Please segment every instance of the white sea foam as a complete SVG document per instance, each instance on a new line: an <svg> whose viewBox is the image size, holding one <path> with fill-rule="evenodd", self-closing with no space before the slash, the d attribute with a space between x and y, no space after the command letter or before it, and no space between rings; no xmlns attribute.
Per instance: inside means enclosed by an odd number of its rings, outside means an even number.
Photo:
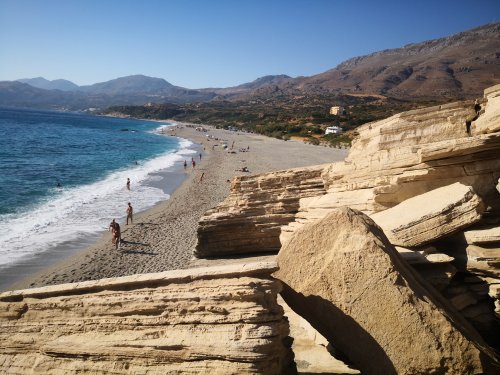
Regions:
<svg viewBox="0 0 500 375"><path fill-rule="evenodd" d="M129 169L113 172L102 180L95 183L74 188L63 189L56 197L40 204L28 212L17 214L8 215L0 219L0 267L44 252L67 241L76 242L95 236L107 228L111 220L115 218L122 224L126 215L127 202L131 202L136 213L152 206L158 202L170 198L161 189L149 186L148 182L159 179L157 175L151 175L181 162L185 156L196 152L188 147L193 144L186 140L181 139L178 150L160 156ZM125 183L128 177L131 181L131 190L127 190Z"/></svg>

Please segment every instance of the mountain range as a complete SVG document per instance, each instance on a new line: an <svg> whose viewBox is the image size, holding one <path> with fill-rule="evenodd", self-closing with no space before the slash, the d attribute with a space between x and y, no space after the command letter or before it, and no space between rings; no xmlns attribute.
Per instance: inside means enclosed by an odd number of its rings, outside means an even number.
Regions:
<svg viewBox="0 0 500 375"><path fill-rule="evenodd" d="M37 78L21 79L17 80L17 82L25 83L37 88L48 90L74 91L78 90L79 86L72 82L67 80L61 79L54 80L50 81L42 77L35 77Z"/></svg>
<svg viewBox="0 0 500 375"><path fill-rule="evenodd" d="M163 79L138 75L128 76L86 86L79 86L67 80L48 81L42 77L0 82L0 106L29 107L77 110L92 107L103 108L115 105L141 105L149 102L182 104L197 102L267 100L275 98L286 98L345 95L385 97L404 100L446 100L478 97L486 87L500 83L500 23L486 25L447 37L408 45L400 48L385 50L347 60L330 70L313 76L292 78L286 75L272 75L259 78L252 82L226 88L189 89L173 85Z"/></svg>

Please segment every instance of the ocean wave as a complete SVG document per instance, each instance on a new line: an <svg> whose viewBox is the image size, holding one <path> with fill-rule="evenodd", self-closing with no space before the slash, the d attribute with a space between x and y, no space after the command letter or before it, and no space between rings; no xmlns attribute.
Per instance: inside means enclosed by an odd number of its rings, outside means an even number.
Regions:
<svg viewBox="0 0 500 375"><path fill-rule="evenodd" d="M0 266L4 266L46 251L68 241L75 242L86 240L90 237L95 237L107 228L110 221L114 218L121 222L126 215L127 202L131 202L136 213L151 207L160 201L168 199L169 195L164 193L162 189L150 186L148 183L158 179L158 175L152 176L152 174L168 169L183 161L185 156L196 152L190 148L192 142L180 138L178 149L143 162L128 169L115 171L99 181L91 184L72 188L64 188L54 197L48 199L27 212L5 215L0 218L0 225L2 229L0 236ZM126 181L129 177L131 181L131 190L126 189Z"/></svg>

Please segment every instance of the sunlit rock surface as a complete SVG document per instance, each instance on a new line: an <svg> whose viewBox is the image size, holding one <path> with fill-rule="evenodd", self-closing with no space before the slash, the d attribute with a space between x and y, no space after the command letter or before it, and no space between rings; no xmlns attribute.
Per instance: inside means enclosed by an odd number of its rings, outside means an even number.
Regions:
<svg viewBox="0 0 500 375"><path fill-rule="evenodd" d="M439 293L422 280L400 256L377 225L368 216L346 207L334 211L322 219L298 230L281 250L278 256L279 269L274 275L284 283L283 296L287 303L304 317L354 364L364 374L454 374L493 373L500 370L493 351L486 346L481 337Z"/></svg>
<svg viewBox="0 0 500 375"><path fill-rule="evenodd" d="M251 264L165 272L44 287L0 294L0 368L8 374L45 374L123 374L208 373L281 374L286 372L292 358L289 348L285 344L288 333L288 322L283 317L283 309L277 303L277 295L281 287L279 282L270 278L269 274L277 268L275 263Z"/></svg>

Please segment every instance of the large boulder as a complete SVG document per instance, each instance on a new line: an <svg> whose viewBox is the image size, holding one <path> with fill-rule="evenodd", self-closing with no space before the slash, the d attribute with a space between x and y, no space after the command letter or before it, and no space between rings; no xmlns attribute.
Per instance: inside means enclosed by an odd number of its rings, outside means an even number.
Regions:
<svg viewBox="0 0 500 375"><path fill-rule="evenodd" d="M288 324L277 301L280 283L269 276L276 268L276 262L266 262L164 272L156 274L137 275L9 292L0 294L0 367L4 374L165 374L169 373L196 374L202 373L223 374L281 374L289 370L292 356L287 346Z"/></svg>
<svg viewBox="0 0 500 375"><path fill-rule="evenodd" d="M291 307L304 317L339 350L344 353L363 374L467 374L499 371L498 364L493 353L484 343L479 335L436 290L429 286L403 261L382 231L368 216L347 207L333 211L323 219L297 230L278 255L279 270L274 275L284 283L283 297Z"/></svg>
<svg viewBox="0 0 500 375"><path fill-rule="evenodd" d="M484 206L481 200L470 187L457 182L451 185L439 188L406 200L394 207L371 215L372 219L382 228L392 244L405 247L419 246L436 240L473 224L479 221L484 210Z"/></svg>

